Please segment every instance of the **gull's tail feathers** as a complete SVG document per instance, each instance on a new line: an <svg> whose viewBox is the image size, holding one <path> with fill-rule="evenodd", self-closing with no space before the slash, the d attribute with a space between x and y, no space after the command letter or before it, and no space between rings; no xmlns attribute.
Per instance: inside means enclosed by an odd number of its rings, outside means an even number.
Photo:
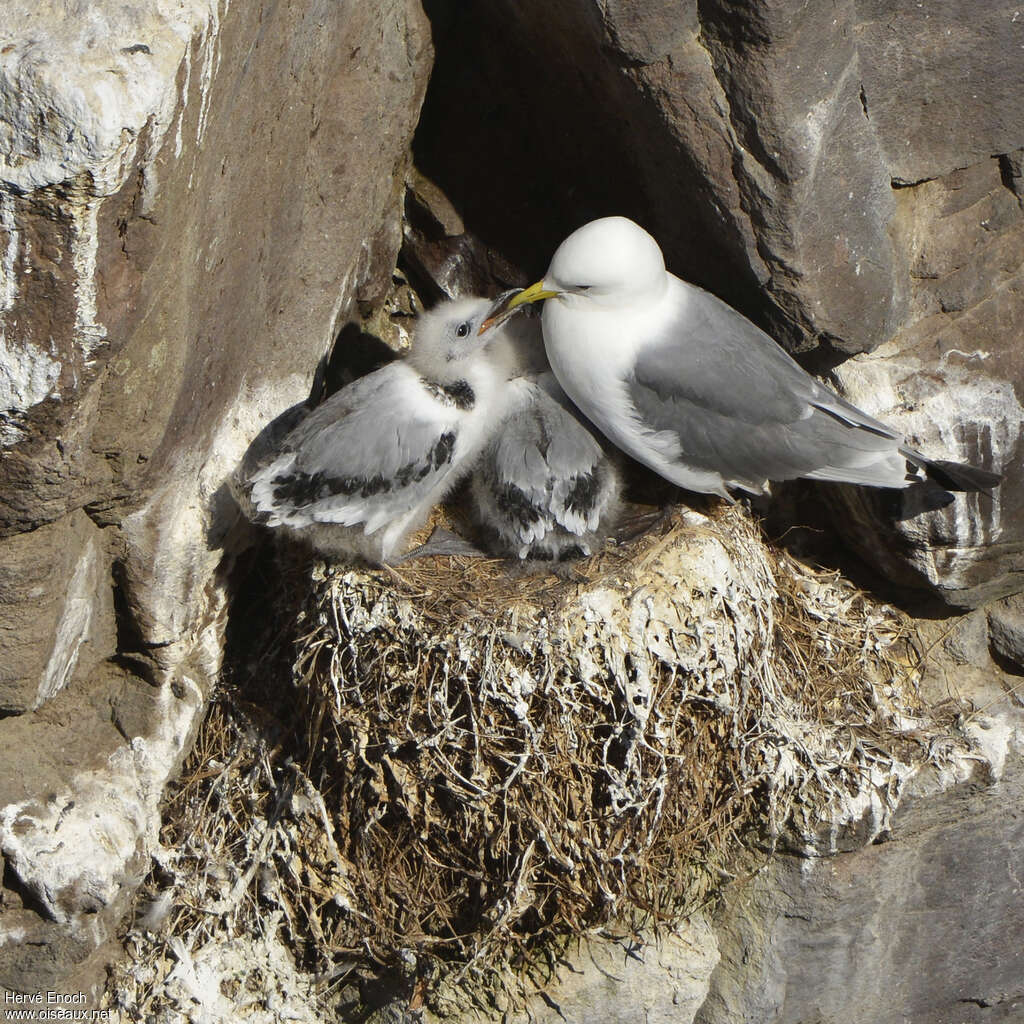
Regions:
<svg viewBox="0 0 1024 1024"><path fill-rule="evenodd" d="M938 460L922 459L920 464L927 477L947 490L953 492L980 492L988 494L1001 483L1002 475L970 465L946 460Z"/></svg>

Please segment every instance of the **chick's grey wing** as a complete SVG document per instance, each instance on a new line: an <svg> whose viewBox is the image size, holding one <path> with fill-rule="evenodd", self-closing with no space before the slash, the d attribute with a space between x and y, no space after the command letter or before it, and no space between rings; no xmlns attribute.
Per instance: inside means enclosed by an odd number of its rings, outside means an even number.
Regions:
<svg viewBox="0 0 1024 1024"><path fill-rule="evenodd" d="M618 487L618 477L591 429L575 415L567 398L565 406L544 390L537 403L552 438L545 457L553 480L549 508L559 525L577 535L598 529L602 518L615 499Z"/></svg>
<svg viewBox="0 0 1024 1024"><path fill-rule="evenodd" d="M651 430L672 432L678 439L682 462L695 468L720 473L725 480L757 487L767 479L789 479L863 460L868 453L892 451L899 436L818 383L768 336L747 319L711 294L689 286L675 317L641 351L625 385L641 422Z"/></svg>
<svg viewBox="0 0 1024 1024"><path fill-rule="evenodd" d="M305 525L311 522L329 522L350 525L363 523L368 533L408 512L424 499L450 470L456 454L458 427L457 419L428 396L416 373L403 364L392 364L345 387L316 409L284 439L280 454L253 479L253 501L271 524Z"/></svg>
<svg viewBox="0 0 1024 1024"><path fill-rule="evenodd" d="M491 447L491 467L498 490L510 512L531 532L536 523L556 524L575 534L595 529L608 499L606 492L610 472L602 448L588 429L542 387L533 386L528 400L506 421Z"/></svg>

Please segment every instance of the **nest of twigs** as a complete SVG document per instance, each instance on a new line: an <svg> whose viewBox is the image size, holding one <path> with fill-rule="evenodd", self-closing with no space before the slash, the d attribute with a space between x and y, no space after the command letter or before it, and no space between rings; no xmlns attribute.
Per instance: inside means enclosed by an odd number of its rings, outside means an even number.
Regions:
<svg viewBox="0 0 1024 1024"><path fill-rule="evenodd" d="M452 992L451 978L524 977L558 941L614 920L632 927L671 925L714 896L743 851L769 852L780 837L816 853L873 811L878 829L913 766L935 755L922 733L927 717L916 695L918 653L900 616L833 573L816 572L766 545L750 515L736 506L709 515L678 514L562 576L515 575L504 562L439 559L387 572L320 568L303 579L308 595L296 622L291 738L263 745L223 707L212 720L226 748L192 769L165 842L181 844L166 870L182 877L188 863L223 859L231 865L218 888L205 869L206 901L234 896L233 921L276 913L294 951L329 985L359 964L398 969L413 1003ZM179 930L201 927L202 912L179 910Z"/></svg>
<svg viewBox="0 0 1024 1024"><path fill-rule="evenodd" d="M769 841L782 830L796 797L824 812L860 792L874 759L891 760L891 725L879 695L898 688L902 713L918 714L910 671L916 660L908 635L890 610L872 609L864 596L771 556L749 516L731 509L713 521L692 514L667 521L629 548L595 560L578 581L551 581L524 594L507 584L507 567L472 564L441 576L427 568L398 576L342 572L325 577L296 664L296 680L310 701L318 769L333 776L329 804L341 860L325 867L343 896L320 926L340 951L366 951L386 963L401 950L435 953L463 963L521 955L539 935L574 934L618 916L668 923L707 897L734 850L753 834Z"/></svg>

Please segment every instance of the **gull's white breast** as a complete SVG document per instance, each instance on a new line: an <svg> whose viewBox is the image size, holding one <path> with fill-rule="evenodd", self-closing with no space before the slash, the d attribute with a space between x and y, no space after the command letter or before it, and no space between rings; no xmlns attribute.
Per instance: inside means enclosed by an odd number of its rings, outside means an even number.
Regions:
<svg viewBox="0 0 1024 1024"><path fill-rule="evenodd" d="M629 449L634 441L637 428L636 413L627 391L626 382L636 362L636 355L652 321L652 309L634 306L622 311L580 302L571 303L553 299L545 303L542 320L545 347L553 372L566 393L616 444Z"/></svg>
<svg viewBox="0 0 1024 1024"><path fill-rule="evenodd" d="M666 275L666 287L660 296L620 308L554 299L546 301L542 321L545 346L551 367L563 389L577 405L619 448L679 486L698 491L726 494L721 474L689 467L675 431L656 430L642 420L629 394L627 383L646 344L664 344L667 334L685 314L688 285L671 275Z"/></svg>

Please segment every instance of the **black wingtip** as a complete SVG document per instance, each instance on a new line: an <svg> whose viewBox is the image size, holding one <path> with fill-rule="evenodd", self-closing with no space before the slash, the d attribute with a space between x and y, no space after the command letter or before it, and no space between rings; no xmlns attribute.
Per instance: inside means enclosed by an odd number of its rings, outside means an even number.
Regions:
<svg viewBox="0 0 1024 1024"><path fill-rule="evenodd" d="M924 467L927 477L949 491L958 492L980 492L989 493L1001 483L1001 475L969 465L945 460L926 460Z"/></svg>

